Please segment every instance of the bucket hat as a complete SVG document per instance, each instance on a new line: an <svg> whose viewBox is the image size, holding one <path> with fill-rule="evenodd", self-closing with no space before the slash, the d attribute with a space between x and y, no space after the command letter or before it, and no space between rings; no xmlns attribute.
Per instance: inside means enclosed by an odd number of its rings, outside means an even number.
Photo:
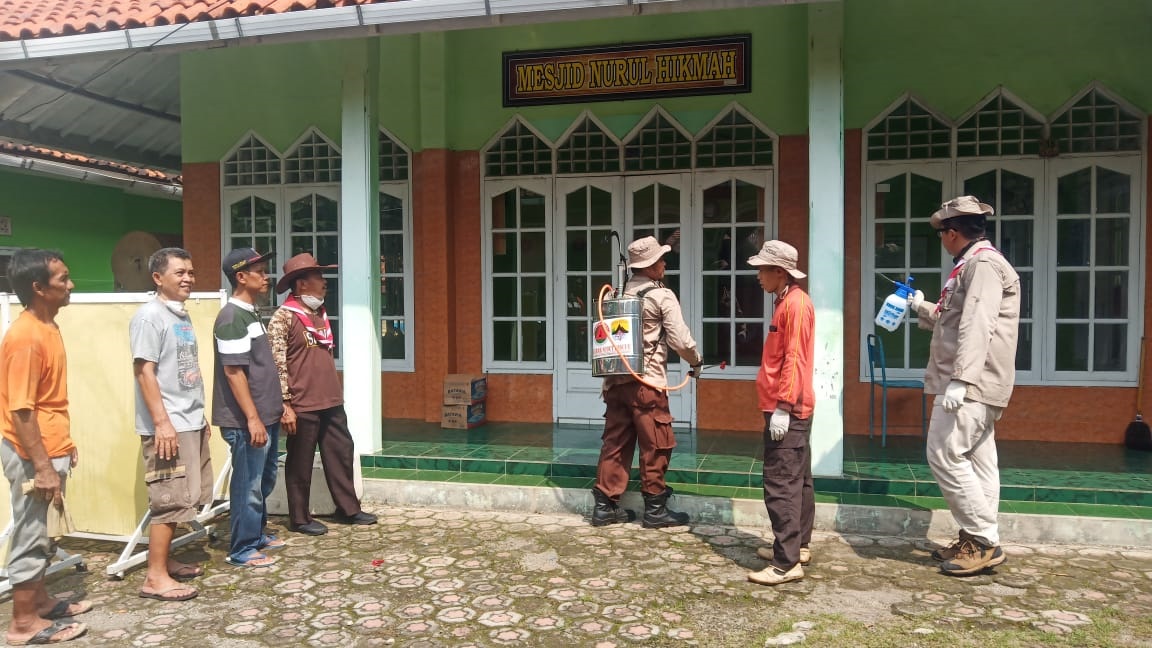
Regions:
<svg viewBox="0 0 1152 648"><path fill-rule="evenodd" d="M277 282L276 287L276 293L283 293L291 288L295 279L303 273L314 270L324 270L337 268L337 265L320 265L311 253L301 253L294 256L284 263L283 268L283 273Z"/></svg>
<svg viewBox="0 0 1152 648"><path fill-rule="evenodd" d="M793 277L797 279L805 278L806 274L797 269L798 252L792 245L778 240L771 240L764 243L761 249L755 256L749 257L747 264L754 266L776 266L785 270Z"/></svg>

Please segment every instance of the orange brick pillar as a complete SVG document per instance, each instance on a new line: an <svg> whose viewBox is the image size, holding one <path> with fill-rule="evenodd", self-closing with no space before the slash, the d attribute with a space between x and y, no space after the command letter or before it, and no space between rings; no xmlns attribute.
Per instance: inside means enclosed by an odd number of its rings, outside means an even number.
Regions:
<svg viewBox="0 0 1152 648"><path fill-rule="evenodd" d="M198 269L196 291L213 291L221 288L221 213L220 164L215 162L201 163L185 163L182 168L183 182L183 247L192 254L194 266Z"/></svg>

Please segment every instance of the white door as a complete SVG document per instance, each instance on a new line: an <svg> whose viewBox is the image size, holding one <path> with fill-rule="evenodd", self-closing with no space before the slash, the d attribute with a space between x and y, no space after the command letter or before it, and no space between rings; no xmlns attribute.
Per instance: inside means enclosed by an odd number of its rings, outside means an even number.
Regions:
<svg viewBox="0 0 1152 648"><path fill-rule="evenodd" d="M655 236L660 242L671 246L673 250L664 257L667 262L664 284L676 293L682 305L693 303L694 297L692 293L696 269L690 250L694 249L696 236L688 225L691 205L691 174L668 174L625 177L624 207L625 211L625 243L646 236ZM671 413L677 426L695 425L695 384L690 379L683 389L669 392L669 402ZM687 376L689 366L672 351L668 360L668 383L673 386L679 385Z"/></svg>
<svg viewBox="0 0 1152 648"><path fill-rule="evenodd" d="M561 421L600 421L605 411L601 395L602 378L593 377L590 359L590 322L596 317L595 304L602 286L612 283L619 250L611 235L613 231L623 232L623 214L620 177L600 178L560 178L555 185L554 255L557 271L554 277L554 311L557 315L554 355L556 359L554 417Z"/></svg>

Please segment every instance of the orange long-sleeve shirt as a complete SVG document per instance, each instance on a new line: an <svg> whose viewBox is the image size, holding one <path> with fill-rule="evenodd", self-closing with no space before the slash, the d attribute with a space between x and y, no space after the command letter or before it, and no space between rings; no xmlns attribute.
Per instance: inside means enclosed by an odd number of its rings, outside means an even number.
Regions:
<svg viewBox="0 0 1152 648"><path fill-rule="evenodd" d="M757 377L757 385L759 404L762 411L773 412L778 406L789 410L798 418L805 419L811 416L814 408L815 398L813 386L815 317L813 304L809 296L797 286L793 284L777 302L770 328L763 348L762 361Z"/></svg>

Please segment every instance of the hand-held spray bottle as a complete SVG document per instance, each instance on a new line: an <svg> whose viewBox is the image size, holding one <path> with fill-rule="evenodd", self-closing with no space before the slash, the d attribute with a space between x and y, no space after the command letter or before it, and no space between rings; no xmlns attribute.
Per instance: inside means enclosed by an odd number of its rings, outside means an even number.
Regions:
<svg viewBox="0 0 1152 648"><path fill-rule="evenodd" d="M914 291L911 285L914 280L910 275L904 283L893 281L897 290L886 298L875 318L875 324L889 331L895 331L906 317L909 304L908 300Z"/></svg>

